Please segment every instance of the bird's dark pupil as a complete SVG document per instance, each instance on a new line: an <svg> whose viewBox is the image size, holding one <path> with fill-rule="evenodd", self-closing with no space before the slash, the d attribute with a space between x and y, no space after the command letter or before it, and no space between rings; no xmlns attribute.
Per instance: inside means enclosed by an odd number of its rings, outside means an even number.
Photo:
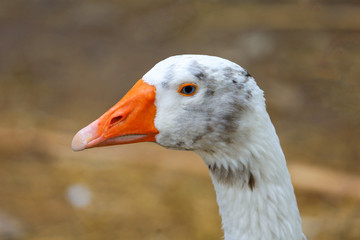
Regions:
<svg viewBox="0 0 360 240"><path fill-rule="evenodd" d="M183 91L185 92L183 93L190 94L194 91L194 87L192 86L187 86L185 87L184 87Z"/></svg>

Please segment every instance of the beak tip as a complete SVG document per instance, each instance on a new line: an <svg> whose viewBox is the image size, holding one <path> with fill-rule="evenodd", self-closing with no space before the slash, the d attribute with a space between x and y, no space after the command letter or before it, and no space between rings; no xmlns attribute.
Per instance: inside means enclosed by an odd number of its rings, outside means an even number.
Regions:
<svg viewBox="0 0 360 240"><path fill-rule="evenodd" d="M73 151L81 151L87 148L90 148L89 142L93 141L97 136L98 138L97 128L98 130L98 124L99 120L97 120L77 132L72 141L72 147Z"/></svg>
<svg viewBox="0 0 360 240"><path fill-rule="evenodd" d="M72 147L73 151L80 151L84 150L87 143L86 139L82 131L80 130L74 137L72 141Z"/></svg>

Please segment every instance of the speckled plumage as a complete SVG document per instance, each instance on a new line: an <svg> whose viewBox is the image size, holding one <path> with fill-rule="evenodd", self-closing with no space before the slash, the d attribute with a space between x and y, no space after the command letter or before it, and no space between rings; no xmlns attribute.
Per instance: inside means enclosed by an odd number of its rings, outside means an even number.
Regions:
<svg viewBox="0 0 360 240"><path fill-rule="evenodd" d="M209 168L216 192L226 240L257 240L264 239L299 240L305 238L302 232L301 221L293 189L283 153L277 136L266 109L263 92L257 85L254 79L245 69L230 61L217 57L198 55L179 55L161 61L142 77L145 82L156 87L156 97L155 104L157 109L155 120L155 125L159 132L156 137L156 142L167 148L182 150L192 150L200 155ZM182 83L195 83L198 87L196 94L189 97L183 96L177 92Z"/></svg>

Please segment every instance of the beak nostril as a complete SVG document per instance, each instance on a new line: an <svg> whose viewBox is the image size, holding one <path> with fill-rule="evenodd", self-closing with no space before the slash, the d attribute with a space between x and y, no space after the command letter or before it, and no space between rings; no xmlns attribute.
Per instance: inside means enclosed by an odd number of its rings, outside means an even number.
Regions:
<svg viewBox="0 0 360 240"><path fill-rule="evenodd" d="M109 127L112 127L118 123L122 120L123 116L119 115L121 116L119 116L112 118L109 125L111 126Z"/></svg>

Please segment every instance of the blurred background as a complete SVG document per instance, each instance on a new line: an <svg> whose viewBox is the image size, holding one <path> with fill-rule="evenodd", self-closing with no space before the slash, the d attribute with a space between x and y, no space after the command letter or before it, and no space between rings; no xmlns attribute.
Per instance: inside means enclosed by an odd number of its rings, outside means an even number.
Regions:
<svg viewBox="0 0 360 240"><path fill-rule="evenodd" d="M143 74L159 61L171 55L190 53L214 55L230 59L248 70L266 93L268 109L282 143L294 184L305 232L309 239L360 239L360 2L356 0L302 0L296 1L274 0L221 1L211 0L157 0L153 1L131 0L78 1L70 0L0 0L0 240L118 239L196 239L200 240L221 239L223 234L214 191L207 169L198 156L192 153L166 150L155 144L147 143L88 150L76 153L71 150L71 139L78 130L94 120L120 99Z"/></svg>

